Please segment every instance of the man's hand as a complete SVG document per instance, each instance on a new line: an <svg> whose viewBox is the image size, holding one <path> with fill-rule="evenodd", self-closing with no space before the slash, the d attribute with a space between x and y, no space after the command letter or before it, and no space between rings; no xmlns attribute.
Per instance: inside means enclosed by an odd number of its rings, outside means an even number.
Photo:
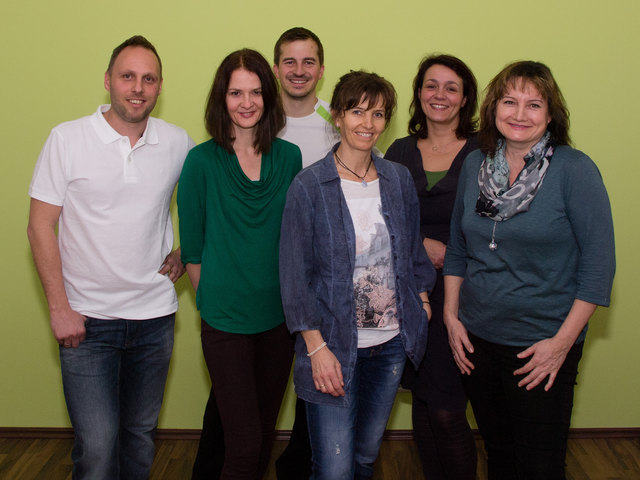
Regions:
<svg viewBox="0 0 640 480"><path fill-rule="evenodd" d="M185 267L182 262L180 256L180 247L169 254L165 259L159 271L159 273L164 275L167 274L170 280L174 283L186 272Z"/></svg>
<svg viewBox="0 0 640 480"><path fill-rule="evenodd" d="M86 318L79 313L69 308L63 311L51 312L50 317L51 328L57 342L64 347L69 348L69 347L76 348L84 340L86 335L85 324Z"/></svg>

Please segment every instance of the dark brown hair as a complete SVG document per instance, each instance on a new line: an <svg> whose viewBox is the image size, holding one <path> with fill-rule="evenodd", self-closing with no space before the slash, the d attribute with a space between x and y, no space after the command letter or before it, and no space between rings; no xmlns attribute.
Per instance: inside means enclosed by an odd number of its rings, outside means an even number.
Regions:
<svg viewBox="0 0 640 480"><path fill-rule="evenodd" d="M392 84L382 77L374 73L370 73L362 71L352 71L342 76L339 80L334 89L330 106L335 120L346 111L356 107L362 102L367 102L369 108L373 108L379 101L382 101L387 122L391 119L396 106L396 93Z"/></svg>
<svg viewBox="0 0 640 480"><path fill-rule="evenodd" d="M116 47L113 51L108 64L107 72L110 73L115 62L120 53L127 47L142 47L151 51L158 58L160 78L162 78L162 62L153 44L147 40L143 35L135 35L126 40Z"/></svg>
<svg viewBox="0 0 640 480"><path fill-rule="evenodd" d="M492 79L486 89L485 98L480 110L480 120L479 139L481 151L490 156L494 156L497 149L498 141L503 138L496 126L496 109L498 102L502 99L509 89L519 88L524 89L529 82L535 88L548 104L548 110L551 120L547 127L551 135L551 142L555 145L571 144L569 133L569 113L563 96L549 68L544 63L529 61L519 61L508 65Z"/></svg>
<svg viewBox="0 0 640 480"><path fill-rule="evenodd" d="M316 44L318 57L320 66L324 65L324 53L322 44L318 36L308 29L301 27L294 27L284 32L277 41L274 48L274 64L278 66L281 54L281 45L301 40L311 40Z"/></svg>
<svg viewBox="0 0 640 480"><path fill-rule="evenodd" d="M231 53L221 63L216 73L207 101L205 113L205 127L214 140L221 146L233 154L233 143L235 139L233 133L233 125L226 106L226 97L231 75L235 70L244 69L257 75L261 83L264 111L257 125L254 141L254 147L257 152L267 153L277 134L285 125L285 116L280 97L278 93L276 79L267 61L259 52L249 49L242 49Z"/></svg>
<svg viewBox="0 0 640 480"><path fill-rule="evenodd" d="M426 72L432 65L441 65L450 69L463 80L463 97L466 97L466 102L459 110L459 122L455 132L458 139L467 138L475 132L477 127L477 122L475 118L477 111L477 82L475 76L466 64L456 57L444 54L426 56L421 62L416 76L413 83L413 96L409 111L411 116L408 127L409 134L424 138L428 138L428 129L426 116L421 107L420 94Z"/></svg>

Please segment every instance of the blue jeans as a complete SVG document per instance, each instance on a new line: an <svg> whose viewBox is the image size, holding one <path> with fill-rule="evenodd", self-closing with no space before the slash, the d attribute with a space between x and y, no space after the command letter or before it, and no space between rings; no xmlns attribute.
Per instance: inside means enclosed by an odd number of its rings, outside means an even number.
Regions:
<svg viewBox="0 0 640 480"><path fill-rule="evenodd" d="M60 355L64 393L71 422L75 432L75 440L72 452L73 468L73 479L148 479L155 452L154 439L172 351L175 313L167 316L148 320L105 320L88 318L86 322L86 339L76 348L60 348Z"/></svg>
<svg viewBox="0 0 640 480"><path fill-rule="evenodd" d="M368 479L373 478L373 465L376 460L404 367L406 356L399 334L391 340L383 344L358 350L358 356L352 382L346 395L348 402L347 407L313 403L307 402L307 417L312 450L312 480L339 480Z"/></svg>

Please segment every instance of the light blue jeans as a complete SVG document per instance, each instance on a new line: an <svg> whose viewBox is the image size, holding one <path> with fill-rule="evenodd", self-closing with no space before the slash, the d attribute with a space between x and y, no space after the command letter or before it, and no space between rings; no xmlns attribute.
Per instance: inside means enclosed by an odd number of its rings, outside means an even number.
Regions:
<svg viewBox="0 0 640 480"><path fill-rule="evenodd" d="M72 451L73 479L140 480L148 478L155 452L154 439L172 351L175 313L164 317L146 320L105 320L88 318L86 322L86 339L76 348L59 347L64 393L71 422L75 432L75 443Z"/></svg>
<svg viewBox="0 0 640 480"><path fill-rule="evenodd" d="M348 406L346 407L307 402L307 415L312 451L312 473L311 480L339 480L368 479L373 478L373 465L376 460L404 367L406 357L400 335L385 343L372 347L359 349L355 370L351 385L347 394Z"/></svg>

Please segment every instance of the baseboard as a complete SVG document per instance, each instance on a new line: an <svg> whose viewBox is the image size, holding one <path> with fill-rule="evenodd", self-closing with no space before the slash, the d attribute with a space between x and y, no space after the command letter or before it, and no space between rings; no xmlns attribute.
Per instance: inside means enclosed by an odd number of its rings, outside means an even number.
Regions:
<svg viewBox="0 0 640 480"><path fill-rule="evenodd" d="M70 439L74 436L72 428L0 427L0 438L35 439L41 438L46 439ZM569 430L569 439L610 438L640 438L640 428L578 428ZM199 440L201 429L159 429L156 436L157 440ZM385 441L411 441L413 437L412 430L387 430L384 437ZM277 430L276 435L276 440L289 440L291 430ZM478 430L474 430L475 438L480 438Z"/></svg>

